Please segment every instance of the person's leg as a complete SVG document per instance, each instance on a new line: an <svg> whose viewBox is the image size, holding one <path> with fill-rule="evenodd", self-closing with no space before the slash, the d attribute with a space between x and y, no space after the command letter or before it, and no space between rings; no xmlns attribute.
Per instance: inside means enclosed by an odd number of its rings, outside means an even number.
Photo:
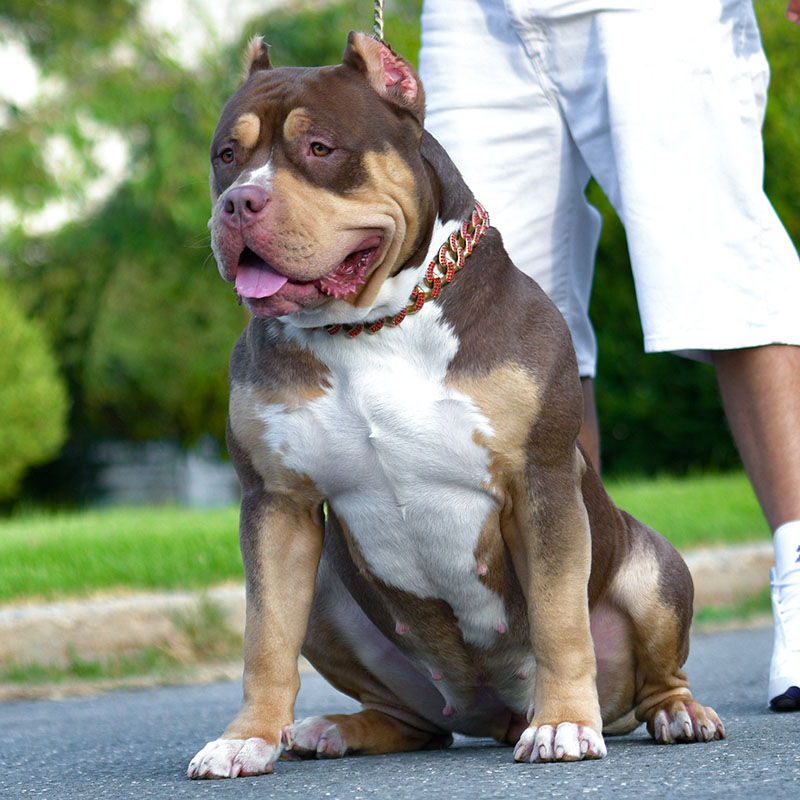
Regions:
<svg viewBox="0 0 800 800"><path fill-rule="evenodd" d="M767 699L774 710L800 710L800 346L771 345L762 347L715 352L713 356L725 409L731 430L763 511L774 534L776 565L771 574L775 635Z"/></svg>
<svg viewBox="0 0 800 800"><path fill-rule="evenodd" d="M601 469L599 424L595 399L594 382L593 378L583 377L581 381L584 401L584 418L582 427L578 438L586 450L592 462L594 468L599 474Z"/></svg>
<svg viewBox="0 0 800 800"><path fill-rule="evenodd" d="M793 601L800 533L800 468L800 319L795 304L800 292L800 263L792 243L763 192L763 153L760 134L765 106L768 70L751 5L735 0L722 0L723 14L715 4L680 0L631 13L597 14L590 25L580 18L557 19L552 22L550 61L556 68L564 112L582 156L624 222L630 251L647 352L719 352L716 361L731 427L767 519L775 532L776 568L774 577L775 643L769 690L772 707L800 709L800 604ZM576 57L596 44L603 56L592 61ZM589 126L605 112L609 124ZM598 75L606 79L603 92L597 89Z"/></svg>
<svg viewBox="0 0 800 800"><path fill-rule="evenodd" d="M757 496L771 529L775 530L784 523L800 519L800 347L781 345L766 346L715 352L713 356L725 410L732 433Z"/></svg>

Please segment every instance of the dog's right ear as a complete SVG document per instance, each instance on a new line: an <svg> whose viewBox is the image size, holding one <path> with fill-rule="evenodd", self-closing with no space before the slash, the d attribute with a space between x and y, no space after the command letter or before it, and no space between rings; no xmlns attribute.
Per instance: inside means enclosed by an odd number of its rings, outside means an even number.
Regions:
<svg viewBox="0 0 800 800"><path fill-rule="evenodd" d="M269 46L260 35L256 35L249 42L243 57L243 70L245 79L255 72L261 70L273 69L269 56Z"/></svg>
<svg viewBox="0 0 800 800"><path fill-rule="evenodd" d="M414 69L409 62L396 54L386 43L368 35L351 31L348 37L343 63L363 73L372 87L381 97L409 111L416 116L421 125L424 117L425 99L422 85Z"/></svg>

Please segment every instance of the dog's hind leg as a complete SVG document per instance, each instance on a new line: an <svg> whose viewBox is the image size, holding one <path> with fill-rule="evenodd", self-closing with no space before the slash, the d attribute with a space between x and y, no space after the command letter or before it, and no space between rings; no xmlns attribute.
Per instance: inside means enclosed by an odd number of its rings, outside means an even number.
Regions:
<svg viewBox="0 0 800 800"><path fill-rule="evenodd" d="M636 667L635 711L637 719L646 723L648 731L659 743L670 743L706 741L725 738L724 727L713 709L703 706L692 697L687 677L681 668L688 655L693 593L692 580L687 567L672 545L653 531L623 512L624 519L632 535L631 550L612 581L609 595L629 616L633 626Z"/></svg>
<svg viewBox="0 0 800 800"><path fill-rule="evenodd" d="M339 757L352 752L375 754L448 746L452 740L450 734L425 718L423 711L441 707L445 702L427 676L417 669L373 623L355 601L324 556L318 572L316 592L303 653L332 686L362 702L362 709L359 713L316 716L298 721L284 729L283 744L301 757Z"/></svg>
<svg viewBox="0 0 800 800"><path fill-rule="evenodd" d="M341 757L348 753L379 754L449 746L452 742L452 735L444 733L433 733L429 730L421 730L388 713L375 709L365 709L355 714L339 714L311 717L295 723L284 730L284 743L294 753L303 757L332 758Z"/></svg>

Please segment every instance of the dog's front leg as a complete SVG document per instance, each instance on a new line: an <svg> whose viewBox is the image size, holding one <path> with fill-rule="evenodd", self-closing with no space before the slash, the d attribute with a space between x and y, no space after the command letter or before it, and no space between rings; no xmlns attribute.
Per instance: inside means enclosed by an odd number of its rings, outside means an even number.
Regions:
<svg viewBox="0 0 800 800"><path fill-rule="evenodd" d="M596 683L596 662L590 630L587 588L591 565L591 543L589 523L580 490L580 481L585 465L578 450L564 466L544 465L528 468L535 477L526 481L512 501L513 508L503 532L515 568L526 596L531 642L536 664L536 675L528 728L523 733L514 751L517 761L567 761L602 757L606 754Z"/></svg>
<svg viewBox="0 0 800 800"><path fill-rule="evenodd" d="M241 709L219 739L208 743L190 763L187 775L192 778L236 777L270 772L282 751L281 736L283 728L293 722L293 707L300 684L297 663L307 626L322 545L323 523L320 508L259 492L243 499L240 527L241 544L246 576L247 610L245 636L244 691Z"/></svg>

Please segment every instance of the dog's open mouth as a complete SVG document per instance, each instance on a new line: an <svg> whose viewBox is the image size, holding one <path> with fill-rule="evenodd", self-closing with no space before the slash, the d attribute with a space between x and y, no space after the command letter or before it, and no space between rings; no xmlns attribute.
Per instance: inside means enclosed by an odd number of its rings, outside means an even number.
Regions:
<svg viewBox="0 0 800 800"><path fill-rule="evenodd" d="M288 277L275 270L259 256L246 246L240 256L236 272L235 283L236 292L241 297L259 299L274 295L289 281Z"/></svg>
<svg viewBox="0 0 800 800"><path fill-rule="evenodd" d="M312 281L294 281L274 268L250 248L246 246L240 256L236 270L235 285L236 292L240 297L250 299L261 299L273 296L287 285L308 287L313 286L328 296L338 299L346 298L354 294L364 282L366 275L378 256L382 240L380 236L370 236L359 244L357 249L348 254L342 262L330 272L322 277Z"/></svg>

